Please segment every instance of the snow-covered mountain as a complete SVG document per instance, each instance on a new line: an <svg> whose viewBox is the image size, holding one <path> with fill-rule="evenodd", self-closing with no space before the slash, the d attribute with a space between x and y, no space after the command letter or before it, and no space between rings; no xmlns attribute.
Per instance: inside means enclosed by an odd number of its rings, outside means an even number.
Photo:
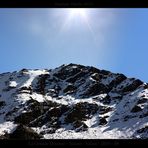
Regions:
<svg viewBox="0 0 148 148"><path fill-rule="evenodd" d="M21 71L17 71L0 74L0 139L133 139L137 138L148 139L148 84L134 78L127 78L124 74L114 73L104 70L100 70L93 67L74 64L70 64L68 65L63 65L55 69L33 70L22 69Z"/></svg>

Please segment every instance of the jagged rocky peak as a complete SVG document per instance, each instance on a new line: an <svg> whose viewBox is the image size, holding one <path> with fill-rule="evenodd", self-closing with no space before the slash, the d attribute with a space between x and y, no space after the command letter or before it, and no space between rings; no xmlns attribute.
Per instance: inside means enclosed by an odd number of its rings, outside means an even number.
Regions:
<svg viewBox="0 0 148 148"><path fill-rule="evenodd" d="M70 63L72 64L64 65L54 69L42 69L44 70L36 69L32 70L28 69L23 69L18 71L0 74L0 139L49 139L51 138L62 139L68 138L73 139L81 138L79 139L99 138L106 139L114 138L118 139L137 138L148 138L147 122L148 120L148 84L143 82L139 79L126 77L124 74L115 73L105 70L101 70L91 66L86 66Z"/></svg>

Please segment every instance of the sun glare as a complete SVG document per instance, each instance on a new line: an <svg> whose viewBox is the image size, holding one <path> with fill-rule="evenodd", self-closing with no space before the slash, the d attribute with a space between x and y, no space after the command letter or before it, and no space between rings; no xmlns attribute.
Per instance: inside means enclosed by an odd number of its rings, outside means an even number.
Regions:
<svg viewBox="0 0 148 148"><path fill-rule="evenodd" d="M85 9L83 8L72 8L70 9L69 10L70 16L73 17L86 17L86 13L87 14Z"/></svg>
<svg viewBox="0 0 148 148"><path fill-rule="evenodd" d="M88 9L84 8L68 8L67 10L66 8L67 18L65 19L65 23L63 25L61 30L66 30L68 27L69 25L69 28L75 27L75 24L81 24L76 26L79 27L77 26L81 27L85 27L89 30L87 31L90 31L94 39L95 37L95 35L91 25L93 23L91 23L90 12Z"/></svg>

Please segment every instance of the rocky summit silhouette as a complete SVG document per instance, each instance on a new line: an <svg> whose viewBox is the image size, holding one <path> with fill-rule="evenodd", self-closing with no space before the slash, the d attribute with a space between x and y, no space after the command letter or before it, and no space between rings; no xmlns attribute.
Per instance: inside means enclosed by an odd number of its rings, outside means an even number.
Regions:
<svg viewBox="0 0 148 148"><path fill-rule="evenodd" d="M94 67L75 64L67 64L54 69L45 69L41 70L37 69L34 70L24 69L17 71L0 74L0 139L144 139L148 138L148 84L141 81L141 80L133 78L127 78L125 75L104 70L101 70Z"/></svg>

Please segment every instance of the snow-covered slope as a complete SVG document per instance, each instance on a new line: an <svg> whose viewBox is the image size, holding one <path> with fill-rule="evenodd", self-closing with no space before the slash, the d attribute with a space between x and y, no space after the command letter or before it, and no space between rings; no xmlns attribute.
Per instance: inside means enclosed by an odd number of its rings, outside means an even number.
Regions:
<svg viewBox="0 0 148 148"><path fill-rule="evenodd" d="M24 69L10 73L6 73L0 74L0 139L122 139L131 139L140 138L144 139L148 138L148 84L134 78L127 78L125 75L117 73L112 73L105 70L100 70L93 67L73 64L64 65L52 70L30 70Z"/></svg>

